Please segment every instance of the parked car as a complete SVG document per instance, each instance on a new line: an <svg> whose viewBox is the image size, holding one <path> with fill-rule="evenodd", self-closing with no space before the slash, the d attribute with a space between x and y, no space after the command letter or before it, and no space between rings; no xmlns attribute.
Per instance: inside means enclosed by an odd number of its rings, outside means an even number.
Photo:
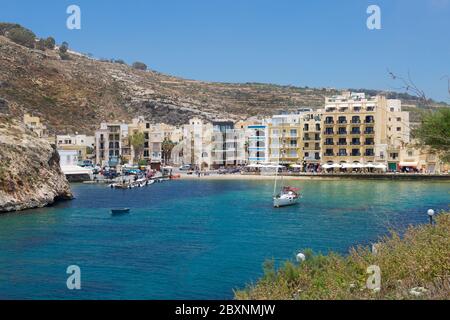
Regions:
<svg viewBox="0 0 450 320"><path fill-rule="evenodd" d="M187 171L192 170L192 166L190 165L183 165L179 167L179 170L182 171Z"/></svg>

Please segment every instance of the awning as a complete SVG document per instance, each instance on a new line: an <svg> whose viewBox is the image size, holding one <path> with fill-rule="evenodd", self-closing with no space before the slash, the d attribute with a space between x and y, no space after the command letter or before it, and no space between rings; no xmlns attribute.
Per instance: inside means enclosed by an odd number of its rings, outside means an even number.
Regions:
<svg viewBox="0 0 450 320"><path fill-rule="evenodd" d="M343 167L339 164L334 163L332 164L326 164L322 165L322 168L327 169L335 168L339 168Z"/></svg>
<svg viewBox="0 0 450 320"><path fill-rule="evenodd" d="M416 167L418 166L418 162L401 162L400 161L399 166L404 167Z"/></svg>
<svg viewBox="0 0 450 320"><path fill-rule="evenodd" d="M250 168L260 168L264 166L260 164L259 164L251 164L245 167Z"/></svg>

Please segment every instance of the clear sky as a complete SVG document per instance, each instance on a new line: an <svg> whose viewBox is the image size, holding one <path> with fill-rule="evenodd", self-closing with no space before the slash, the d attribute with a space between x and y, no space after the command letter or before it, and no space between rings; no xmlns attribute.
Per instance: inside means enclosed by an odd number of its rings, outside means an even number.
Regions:
<svg viewBox="0 0 450 320"><path fill-rule="evenodd" d="M387 68L401 75L410 73L415 82L431 97L440 101L450 102L446 81L442 77L450 74L450 0L252 0L89 0L42 0L38 1L20 0L0 0L0 21L17 22L31 29L40 37L53 35L58 42L67 41L74 50L106 58L121 58L128 62L143 61L152 69L169 74L197 80L232 82L262 82L314 87L392 89L400 85L389 79ZM66 9L71 3L81 7L81 30L67 30L66 25ZM382 30L370 30L366 27L367 7L376 3L381 9Z"/></svg>

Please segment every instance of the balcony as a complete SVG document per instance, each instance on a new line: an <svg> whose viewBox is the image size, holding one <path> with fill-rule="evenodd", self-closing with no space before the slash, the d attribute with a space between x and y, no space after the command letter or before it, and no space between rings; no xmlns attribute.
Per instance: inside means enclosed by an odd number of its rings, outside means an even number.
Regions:
<svg viewBox="0 0 450 320"><path fill-rule="evenodd" d="M334 120L328 120L328 119L324 121L324 124L327 125L331 125L335 123Z"/></svg>
<svg viewBox="0 0 450 320"><path fill-rule="evenodd" d="M374 135L375 134L374 130L366 130L365 129L364 134L369 135Z"/></svg>
<svg viewBox="0 0 450 320"><path fill-rule="evenodd" d="M336 123L341 124L347 124L347 120L338 120L338 122Z"/></svg>
<svg viewBox="0 0 450 320"><path fill-rule="evenodd" d="M336 156L340 157L344 157L348 155L347 153L337 153Z"/></svg>
<svg viewBox="0 0 450 320"><path fill-rule="evenodd" d="M362 144L358 141L353 141L349 144L352 145L358 146Z"/></svg>
<svg viewBox="0 0 450 320"><path fill-rule="evenodd" d="M347 142L337 142L337 145L342 146L347 145Z"/></svg>
<svg viewBox="0 0 450 320"><path fill-rule="evenodd" d="M359 120L353 120L352 119L351 124L359 124L362 122Z"/></svg>
<svg viewBox="0 0 450 320"><path fill-rule="evenodd" d="M331 152L332 153L324 153L324 156L331 157L335 155Z"/></svg>
<svg viewBox="0 0 450 320"><path fill-rule="evenodd" d="M361 133L361 131L359 130L353 130L349 133L352 135L360 135Z"/></svg>
<svg viewBox="0 0 450 320"><path fill-rule="evenodd" d="M371 124L375 122L374 119L366 119L364 122L364 123L369 124Z"/></svg>
<svg viewBox="0 0 450 320"><path fill-rule="evenodd" d="M330 141L326 142L328 141L325 141L324 144L325 145L329 146L334 145L334 142Z"/></svg>
<svg viewBox="0 0 450 320"><path fill-rule="evenodd" d="M360 154L362 153L358 152L353 153L352 151L351 156L354 157L358 157L362 155Z"/></svg>
<svg viewBox="0 0 450 320"><path fill-rule="evenodd" d="M347 133L347 131L338 131L338 133L336 134L341 135L346 135Z"/></svg>
<svg viewBox="0 0 450 320"><path fill-rule="evenodd" d="M333 135L334 133L334 131L325 131L324 134L327 135Z"/></svg>

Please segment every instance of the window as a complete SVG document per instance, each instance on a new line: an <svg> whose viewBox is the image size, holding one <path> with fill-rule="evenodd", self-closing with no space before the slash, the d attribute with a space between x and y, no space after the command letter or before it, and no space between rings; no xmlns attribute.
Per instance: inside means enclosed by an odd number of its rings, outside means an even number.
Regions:
<svg viewBox="0 0 450 320"><path fill-rule="evenodd" d="M401 117L397 117L397 121L401 122L399 121L401 121Z"/></svg>
<svg viewBox="0 0 450 320"><path fill-rule="evenodd" d="M397 127L397 130L398 132L401 131L401 127Z"/></svg>
<svg viewBox="0 0 450 320"><path fill-rule="evenodd" d="M345 116L340 116L338 119L338 123L342 123L340 124L345 123L347 122L347 121Z"/></svg>

